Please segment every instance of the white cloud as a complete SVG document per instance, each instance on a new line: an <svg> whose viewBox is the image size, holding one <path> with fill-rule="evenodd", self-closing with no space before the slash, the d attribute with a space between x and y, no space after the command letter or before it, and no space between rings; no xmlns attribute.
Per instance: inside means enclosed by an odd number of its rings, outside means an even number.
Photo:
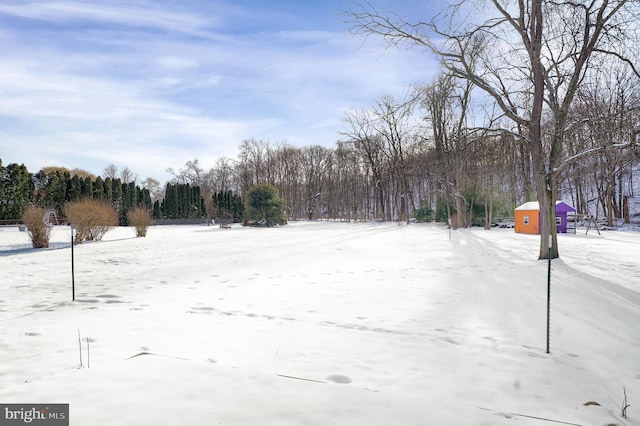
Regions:
<svg viewBox="0 0 640 426"><path fill-rule="evenodd" d="M346 37L344 32L319 29L310 23L309 30L254 30L243 33L213 31L209 17L199 8L172 10L174 3L147 2L113 3L57 1L53 2L0 5L0 24L6 14L45 21L82 23L79 27L38 25L30 32L5 20L0 42L4 57L0 65L0 117L3 127L2 151L3 162L25 162L31 171L53 163L86 169L97 174L108 164L127 165L142 177L151 176L163 181L166 167L178 168L187 160L197 157L205 167L212 166L217 156L234 157L241 140L252 137L275 142L285 140L297 146L316 144L333 146L346 108L367 106L382 94L403 92L408 84L429 80L437 70L422 52L386 49L379 43ZM221 9L224 5L207 3L209 8L219 10L215 20L248 14L252 10L239 7ZM151 27L169 31L143 31ZM233 27L233 21L225 21L224 26Z"/></svg>
<svg viewBox="0 0 640 426"><path fill-rule="evenodd" d="M162 68L169 70L178 71L183 71L195 68L200 63L194 58L175 56L161 56L156 59L157 65Z"/></svg>
<svg viewBox="0 0 640 426"><path fill-rule="evenodd" d="M161 28L181 31L198 29L212 22L208 20L206 21L191 13L186 13L175 10L161 10L156 8L154 3L146 2L137 2L138 4L111 2L111 4L104 4L100 2L65 1L48 1L37 3L19 3L0 5L0 13L44 21L63 22L83 21L96 22L105 22L136 27L144 27Z"/></svg>

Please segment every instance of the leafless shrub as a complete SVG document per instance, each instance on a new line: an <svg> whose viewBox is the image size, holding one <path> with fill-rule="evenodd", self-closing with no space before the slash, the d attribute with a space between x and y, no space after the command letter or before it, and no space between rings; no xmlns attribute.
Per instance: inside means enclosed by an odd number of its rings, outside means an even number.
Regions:
<svg viewBox="0 0 640 426"><path fill-rule="evenodd" d="M26 225L28 234L31 240L33 248L48 248L50 239L51 227L45 225L43 220L46 210L31 204L24 212L22 216L22 222Z"/></svg>
<svg viewBox="0 0 640 426"><path fill-rule="evenodd" d="M136 207L128 212L127 216L129 224L135 227L137 237L146 237L148 227L150 226L152 221L151 214L146 208L142 207Z"/></svg>
<svg viewBox="0 0 640 426"><path fill-rule="evenodd" d="M70 224L76 226L76 234L74 238L74 244L80 244L84 241L100 241L106 232L118 225L118 214L112 206L106 203L90 199L83 199L83 200L72 202L65 204L64 209L65 215Z"/></svg>

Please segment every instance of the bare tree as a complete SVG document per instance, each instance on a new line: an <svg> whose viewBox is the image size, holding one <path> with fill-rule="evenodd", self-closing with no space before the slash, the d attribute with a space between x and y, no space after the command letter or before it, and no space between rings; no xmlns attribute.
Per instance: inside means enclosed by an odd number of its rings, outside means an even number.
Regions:
<svg viewBox="0 0 640 426"><path fill-rule="evenodd" d="M303 200L305 197L305 192L303 189L303 170L301 149L292 146L286 143L281 143L275 149L271 156L273 184L279 189L281 196L285 202L288 214L291 219L295 220L306 216L306 209L303 205Z"/></svg>
<svg viewBox="0 0 640 426"><path fill-rule="evenodd" d="M268 159L270 148L268 143L261 140L249 139L242 142L239 149L239 157L237 166L241 185L241 191L245 191L253 185L258 184L270 183L268 177Z"/></svg>
<svg viewBox="0 0 640 426"><path fill-rule="evenodd" d="M103 172L105 179L109 177L112 181L118 178L118 167L114 164L112 163L107 166L103 171Z"/></svg>
<svg viewBox="0 0 640 426"><path fill-rule="evenodd" d="M364 177L361 172L359 157L352 145L342 142L338 142L332 156L331 171L329 182L328 196L334 209L332 217L334 219L338 218L348 221L362 219L364 218L364 213L368 210L365 206L365 195L367 190Z"/></svg>
<svg viewBox="0 0 640 426"><path fill-rule="evenodd" d="M343 121L347 124L347 129L339 133L347 138L346 142L352 145L354 149L361 157L366 168L370 171L374 196L373 202L369 203L372 210L378 209L377 218L384 220L390 220L390 213L387 207L387 190L389 182L385 172L384 157L380 137L374 125L375 118L370 111L362 110L358 111L355 110L346 112Z"/></svg>
<svg viewBox="0 0 640 426"><path fill-rule="evenodd" d="M590 150L601 152L596 156L591 156L573 164L564 171L567 176L565 180L580 213L587 213L589 201L597 200L595 213L603 212L608 226L614 226L614 218L622 218L629 221L628 206L625 201L632 191L629 181L632 174L632 165L635 159L634 151L629 149L605 149L620 145L632 137L640 115L640 79L612 63L608 67L600 69L593 80L588 84L583 85L577 96L576 104L570 113L576 117L576 125L567 130L568 148L568 156L575 156ZM590 191L593 187L597 192Z"/></svg>
<svg viewBox="0 0 640 426"><path fill-rule="evenodd" d="M375 119L372 124L379 136L382 150L387 159L389 170L393 184L390 189L393 193L393 203L396 207L398 219L409 223L409 205L415 211L412 193L409 183L407 164L407 155L412 149L412 143L417 140L413 137L412 119L415 105L418 99L417 94L412 94L406 98L399 101L388 95L382 97L376 101L372 111Z"/></svg>
<svg viewBox="0 0 640 426"><path fill-rule="evenodd" d="M164 198L164 190L159 181L151 177L147 177L146 179L141 182L141 186L149 191L151 197L151 201L154 202L157 200L160 200Z"/></svg>
<svg viewBox="0 0 640 426"><path fill-rule="evenodd" d="M302 172L306 189L305 199L308 213L308 219L311 220L321 217L324 212L322 207L322 199L325 189L327 172L330 170L331 156L331 150L318 145L307 147L301 150Z"/></svg>
<svg viewBox="0 0 640 426"><path fill-rule="evenodd" d="M232 190L239 191L239 186L236 178L235 161L228 158L218 158L210 171L211 175L211 180L213 184L213 192Z"/></svg>
<svg viewBox="0 0 640 426"><path fill-rule="evenodd" d="M135 182L137 179L137 175L126 166L120 170L120 177L123 183L128 183Z"/></svg>
<svg viewBox="0 0 640 426"><path fill-rule="evenodd" d="M473 85L466 80L459 80L452 75L442 74L433 84L423 89L424 96L422 104L426 111L433 135L436 160L435 166L438 172L439 189L447 203L448 215L452 220L453 228L466 227L471 225L466 213L467 207L464 195L467 178L465 169L467 165L469 154L469 125L467 121L471 92ZM451 203L455 206L455 215L451 215L450 208Z"/></svg>

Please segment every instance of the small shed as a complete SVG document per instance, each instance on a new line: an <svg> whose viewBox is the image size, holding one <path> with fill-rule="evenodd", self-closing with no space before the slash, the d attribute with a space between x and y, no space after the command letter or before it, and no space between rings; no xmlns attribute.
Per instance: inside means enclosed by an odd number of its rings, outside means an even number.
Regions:
<svg viewBox="0 0 640 426"><path fill-rule="evenodd" d="M538 202L528 202L514 209L514 224L515 232L519 233L534 234L539 234L540 210ZM563 201L556 201L555 211L556 231L559 233L566 233L568 221L567 217L569 213L575 213L576 209Z"/></svg>

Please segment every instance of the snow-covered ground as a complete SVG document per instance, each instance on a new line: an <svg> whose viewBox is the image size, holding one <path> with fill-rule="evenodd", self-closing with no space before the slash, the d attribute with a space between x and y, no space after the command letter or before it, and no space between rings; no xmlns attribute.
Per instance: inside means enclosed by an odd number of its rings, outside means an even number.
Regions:
<svg viewBox="0 0 640 426"><path fill-rule="evenodd" d="M546 353L547 262L537 260L539 237L515 234L512 229L452 231L436 225L361 224L300 222L273 229L180 226L152 227L146 238L135 238L132 228L118 228L106 234L103 241L75 246L76 302L71 302L71 256L68 227L54 229L52 249L30 250L27 235L14 227L0 227L0 403L70 403L70 425L543 425L548 424L627 425L640 423L640 233L610 232L559 236L561 259L552 261L551 354ZM628 420L620 417L624 386L628 396ZM79 349L78 330L82 340L82 356Z"/></svg>

